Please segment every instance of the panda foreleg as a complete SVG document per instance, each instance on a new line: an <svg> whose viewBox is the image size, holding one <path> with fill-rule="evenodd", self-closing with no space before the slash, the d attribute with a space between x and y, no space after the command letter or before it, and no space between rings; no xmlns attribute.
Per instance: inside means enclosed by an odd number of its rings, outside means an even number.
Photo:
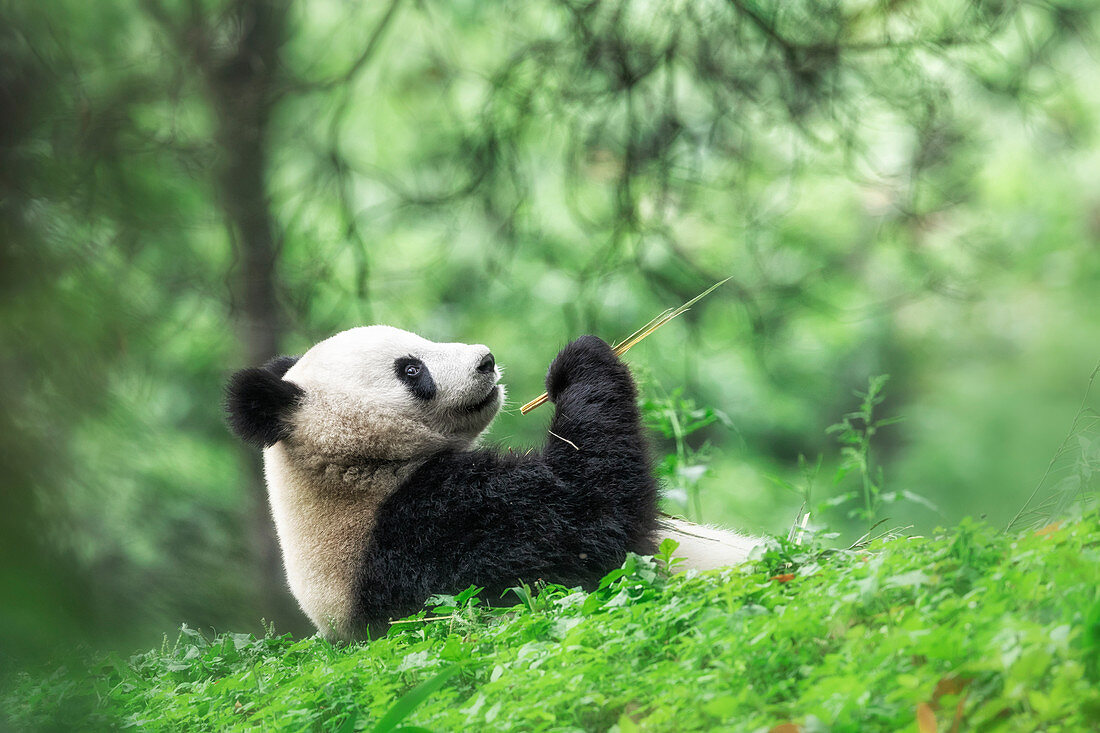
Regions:
<svg viewBox="0 0 1100 733"><path fill-rule="evenodd" d="M582 336L565 347L552 363L546 380L547 392L556 407L543 457L554 474L573 489L572 493L586 503L586 511L600 528L610 527L626 536L627 549L639 552L652 552L651 534L657 512L657 486L652 474L647 445L636 401L636 389L628 368L605 342L594 336Z"/></svg>

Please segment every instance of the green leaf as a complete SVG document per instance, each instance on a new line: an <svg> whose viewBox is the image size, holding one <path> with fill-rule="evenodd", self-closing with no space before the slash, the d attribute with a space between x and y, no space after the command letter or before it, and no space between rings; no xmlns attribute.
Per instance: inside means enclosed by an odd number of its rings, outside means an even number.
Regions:
<svg viewBox="0 0 1100 733"><path fill-rule="evenodd" d="M359 718L359 710L352 709L346 718L334 732L335 733L350 733L355 730L355 725Z"/></svg>
<svg viewBox="0 0 1100 733"><path fill-rule="evenodd" d="M475 599L485 588L472 585L464 590L455 597L454 602L455 606L462 606L472 599Z"/></svg>
<svg viewBox="0 0 1100 733"><path fill-rule="evenodd" d="M393 704L372 729L373 733L393 733L397 730L411 731L420 729L407 727L400 729L395 728L399 723L410 715L413 711L433 694L444 686L448 680L458 672L461 667L453 666L444 670L431 679L418 685L404 695Z"/></svg>
<svg viewBox="0 0 1100 733"><path fill-rule="evenodd" d="M723 719L730 717L737 711L739 704L737 697L727 695L716 697L704 703L703 710L709 715L716 718Z"/></svg>

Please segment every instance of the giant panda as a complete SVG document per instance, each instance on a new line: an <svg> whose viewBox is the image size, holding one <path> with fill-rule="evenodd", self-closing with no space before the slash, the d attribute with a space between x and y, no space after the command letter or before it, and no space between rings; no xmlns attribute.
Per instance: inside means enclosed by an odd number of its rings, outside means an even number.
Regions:
<svg viewBox="0 0 1100 733"><path fill-rule="evenodd" d="M523 455L478 447L478 441L504 402L505 392L493 354L483 345L433 342L398 328L377 325L348 329L317 344L300 357L278 357L262 367L239 370L228 380L226 406L230 427L242 440L263 448L265 478L290 588L307 616L328 637L347 640L384 633L388 620L416 611L432 593L457 593L473 584L486 588L485 598L499 597L508 587L536 580L589 587L624 561L627 552L651 554L664 535L677 539L689 567L706 569L743 561L754 542L748 538L659 517L657 485L652 473L631 374L607 344L595 336L583 336L564 347L550 366L545 386L555 409L544 447Z"/></svg>

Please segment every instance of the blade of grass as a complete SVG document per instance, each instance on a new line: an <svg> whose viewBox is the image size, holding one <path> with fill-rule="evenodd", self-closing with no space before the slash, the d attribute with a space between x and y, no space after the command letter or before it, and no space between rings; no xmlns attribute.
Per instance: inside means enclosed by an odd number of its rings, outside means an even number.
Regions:
<svg viewBox="0 0 1100 733"><path fill-rule="evenodd" d="M621 356L661 327L688 310L697 303L731 278L727 278L716 283L690 300L675 309L667 309L613 347L614 352L617 356ZM526 403L520 409L521 414L526 414L550 400L547 394L543 393L538 397Z"/></svg>
<svg viewBox="0 0 1100 733"><path fill-rule="evenodd" d="M432 678L418 685L396 701L379 720L373 729L373 733L392 733L397 730L398 724L411 714L414 710L438 690L460 669L457 665L444 670Z"/></svg>

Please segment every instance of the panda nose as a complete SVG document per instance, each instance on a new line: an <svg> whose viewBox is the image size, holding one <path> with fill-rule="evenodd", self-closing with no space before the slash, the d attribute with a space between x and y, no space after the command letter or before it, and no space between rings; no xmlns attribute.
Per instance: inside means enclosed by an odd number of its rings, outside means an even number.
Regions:
<svg viewBox="0 0 1100 733"><path fill-rule="evenodd" d="M477 371L484 374L488 374L493 372L495 368L495 360L492 353L487 353L480 361L476 368Z"/></svg>

